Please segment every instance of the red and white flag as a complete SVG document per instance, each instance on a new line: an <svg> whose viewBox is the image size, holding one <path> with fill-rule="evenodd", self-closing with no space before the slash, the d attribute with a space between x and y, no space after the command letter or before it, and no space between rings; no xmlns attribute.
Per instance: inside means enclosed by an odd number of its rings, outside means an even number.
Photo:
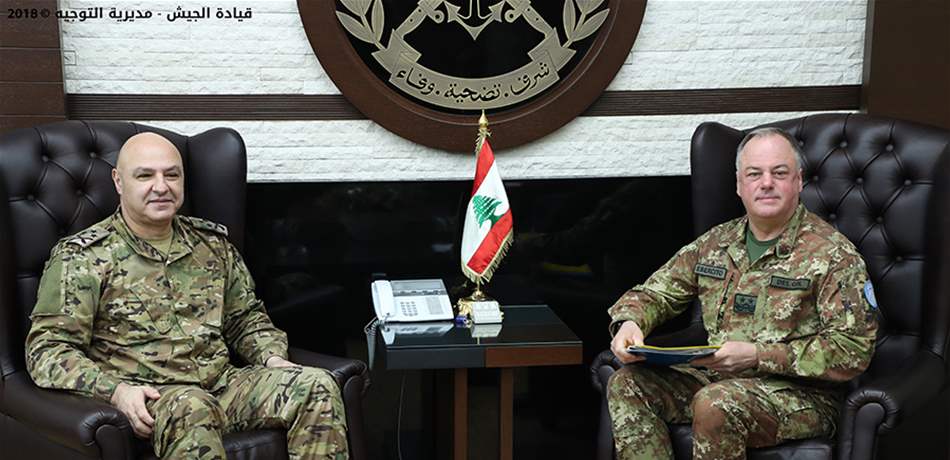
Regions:
<svg viewBox="0 0 950 460"><path fill-rule="evenodd" d="M474 282L481 284L489 281L494 271L512 243L513 235L513 224L512 215L505 189L487 137L482 137L476 159L476 169L471 198L466 211L461 247L461 261L463 273Z"/></svg>

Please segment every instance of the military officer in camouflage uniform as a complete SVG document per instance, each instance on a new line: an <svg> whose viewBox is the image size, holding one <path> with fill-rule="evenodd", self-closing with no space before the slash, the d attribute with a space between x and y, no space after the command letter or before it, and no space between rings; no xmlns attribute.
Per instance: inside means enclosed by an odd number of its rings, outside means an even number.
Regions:
<svg viewBox="0 0 950 460"><path fill-rule="evenodd" d="M779 129L767 128L750 132L739 146L737 156L737 189L747 213L744 217L717 226L682 249L644 283L626 292L610 309L613 353L626 365L612 376L606 391L618 456L623 459L652 459L673 458L666 423L692 423L694 459L745 459L746 448L774 445L787 440L832 435L839 408L841 383L858 376L868 365L873 352L877 323L865 264L857 250L843 235L799 204L799 193L802 189L801 153L792 138ZM722 346L715 354L691 361L691 365L662 367L634 364L645 358L626 352L629 345L642 345L644 337L660 324L683 311L692 300L699 298L710 345Z"/></svg>
<svg viewBox="0 0 950 460"><path fill-rule="evenodd" d="M286 335L272 324L255 294L252 280L237 250L228 242L226 227L205 220L176 215L183 201L184 172L180 155L174 145L160 135L145 133L131 137L121 149L113 177L121 205L115 214L83 231L60 241L53 249L41 280L27 343L27 367L36 384L45 388L67 390L111 402L127 416L136 435L152 441L155 453L161 458L225 459L221 433L257 428L287 428L290 459L348 458L344 409L340 392L332 376L323 369L303 367L288 361ZM251 365L241 368L229 365L229 349Z"/></svg>

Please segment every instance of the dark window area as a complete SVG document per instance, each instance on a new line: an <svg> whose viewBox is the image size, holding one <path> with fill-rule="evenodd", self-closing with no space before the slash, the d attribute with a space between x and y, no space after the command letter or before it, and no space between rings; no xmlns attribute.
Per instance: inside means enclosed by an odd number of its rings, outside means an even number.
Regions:
<svg viewBox="0 0 950 460"><path fill-rule="evenodd" d="M587 458L593 452L599 405L598 395L591 387L587 365L609 343L607 308L629 287L641 282L676 252L692 236L688 177L510 180L505 183L514 218L515 242L485 291L503 304L548 304L584 342L584 366L518 369L515 379L515 458ZM373 316L369 285L373 279L443 278L453 300L469 291L461 274L459 248L463 212L471 191L471 181L423 182L253 184L249 185L246 259L274 322L289 333L291 344L316 351L367 360L363 327ZM404 458L444 458L432 420L439 387L448 383L441 372L407 372L401 441ZM373 458L395 458L395 423L402 373L373 369L365 416ZM469 377L474 389L469 399L487 398L488 407L496 407L497 369L473 369ZM488 433L494 433L497 414L480 415Z"/></svg>

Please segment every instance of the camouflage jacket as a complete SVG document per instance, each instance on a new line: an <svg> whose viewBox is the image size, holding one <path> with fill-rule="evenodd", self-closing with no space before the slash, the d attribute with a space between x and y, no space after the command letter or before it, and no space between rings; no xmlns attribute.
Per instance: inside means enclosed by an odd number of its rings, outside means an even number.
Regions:
<svg viewBox="0 0 950 460"><path fill-rule="evenodd" d="M634 320L647 335L658 325L685 310L693 299L700 299L704 324L710 345L720 345L727 341L750 341L756 345L759 364L753 375L777 375L829 381L846 381L863 372L872 357L877 327L876 315L863 293L867 279L865 263L853 244L831 226L800 205L779 240L754 262L750 264L745 245L746 216L715 227L682 249L644 283L629 290L609 310L613 330L626 320Z"/></svg>
<svg viewBox="0 0 950 460"><path fill-rule="evenodd" d="M228 242L226 227L193 217L177 216L173 222L174 234L167 257L131 232L119 212L55 245L41 279L26 345L27 368L39 387L68 390L109 400L119 381L131 384L196 384L213 391L219 376L229 365L229 348L249 363L262 364L271 356L287 357L287 336L273 326L255 292L252 279L237 249Z"/></svg>

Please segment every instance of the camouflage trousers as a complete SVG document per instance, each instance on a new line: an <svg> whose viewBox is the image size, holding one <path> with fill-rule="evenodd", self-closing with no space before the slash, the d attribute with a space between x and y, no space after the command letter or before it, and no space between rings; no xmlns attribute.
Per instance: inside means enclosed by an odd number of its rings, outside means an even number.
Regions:
<svg viewBox="0 0 950 460"><path fill-rule="evenodd" d="M290 459L347 459L348 455L344 408L339 388L328 371L311 367L277 368L250 366L243 368L229 368L214 387L222 389L210 393L198 386L182 385L159 386L160 399L148 402L148 407L155 420L152 437L155 454L160 458L224 460L226 456L222 443L221 434L252 429L280 428L287 429L287 446Z"/></svg>
<svg viewBox="0 0 950 460"><path fill-rule="evenodd" d="M767 447L788 440L832 435L839 404L831 392L804 387L779 378L722 378L712 372L693 369L682 371L674 368L639 365L627 365L613 374L608 384L607 397L618 459L673 459L673 454L667 423L692 423L694 459L745 459L747 447Z"/></svg>

